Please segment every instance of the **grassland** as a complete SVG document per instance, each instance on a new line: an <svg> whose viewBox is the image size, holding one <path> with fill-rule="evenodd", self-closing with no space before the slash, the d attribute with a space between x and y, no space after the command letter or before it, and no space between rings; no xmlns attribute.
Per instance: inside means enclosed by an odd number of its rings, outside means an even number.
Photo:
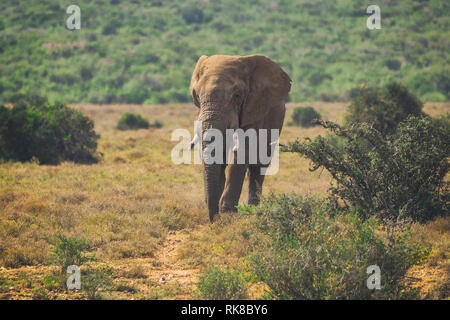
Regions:
<svg viewBox="0 0 450 320"><path fill-rule="evenodd" d="M56 289L46 281L56 267L47 265L48 254L52 251L56 233L86 239L96 254L96 265L112 267L113 271L113 288L100 294L102 298L121 299L184 299L193 297L198 276L208 265L233 266L246 272L246 254L250 247L249 236L255 229L248 218L237 215L223 215L214 225L209 223L203 199L201 165L176 165L171 162L170 153L177 141L170 141L171 133L175 128L185 128L193 132L193 121L196 117L196 108L191 105L102 105L78 104L74 106L95 120L95 129L100 135L99 150L104 156L99 164L81 165L66 162L56 166L39 165L35 163L5 163L0 165L0 297L6 299L68 298L85 299L85 293ZM426 261L409 271L415 283L424 287L422 296L430 298L448 297L450 237L450 221L448 217L412 227L416 239L433 245L431 256ZM281 153L278 174L266 177L264 194L281 192L316 195L324 195L331 179L326 172L309 172L309 162L293 154ZM119 131L115 127L120 116L125 111L138 112L151 121L158 120L164 123L164 127L133 131ZM315 103L289 104L285 123L289 122L293 107L299 105L312 105L325 119L341 122L345 103ZM321 127L303 128L285 125L279 142L285 143L298 137L312 137L325 132ZM424 110L433 117L450 111L450 103L427 103ZM258 298L264 289L257 283L250 283L251 298ZM245 186L241 201L247 191Z"/></svg>

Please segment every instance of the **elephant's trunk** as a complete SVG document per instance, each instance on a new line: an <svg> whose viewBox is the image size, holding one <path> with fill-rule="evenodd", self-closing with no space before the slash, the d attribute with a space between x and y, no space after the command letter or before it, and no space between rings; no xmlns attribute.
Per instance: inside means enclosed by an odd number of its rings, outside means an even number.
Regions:
<svg viewBox="0 0 450 320"><path fill-rule="evenodd" d="M208 209L210 221L212 222L214 215L219 212L219 202L223 191L224 183L224 162L220 163L205 163L205 160L203 164L205 199ZM202 121L202 137L204 137L208 129L216 129L222 132L222 136L225 141L225 136L224 134L226 125L223 122L219 114L218 114L210 110L218 109L213 107L211 108L207 105L202 105L202 108L200 112L199 120ZM202 146L203 153L207 147L213 141L203 141ZM223 145L223 149L225 153L225 146Z"/></svg>
<svg viewBox="0 0 450 320"><path fill-rule="evenodd" d="M222 191L220 179L221 169L221 165L217 164L204 164L204 177L205 199L207 204L209 215L210 220L212 223L214 215L219 212L219 202L221 195Z"/></svg>

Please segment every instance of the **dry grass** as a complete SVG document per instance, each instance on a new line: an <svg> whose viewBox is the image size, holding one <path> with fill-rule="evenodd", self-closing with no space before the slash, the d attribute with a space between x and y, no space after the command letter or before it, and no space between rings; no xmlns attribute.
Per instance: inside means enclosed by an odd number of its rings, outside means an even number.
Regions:
<svg viewBox="0 0 450 320"><path fill-rule="evenodd" d="M32 298L32 287L36 286L50 270L44 266L57 234L85 238L96 253L97 260L118 270L120 275L115 281L123 281L138 288L137 292L117 291L108 298L188 298L192 296L193 284L200 269L210 264L233 265L240 263L245 255L252 226L248 219L226 215L213 225L209 224L203 198L201 165L174 165L170 159L170 153L177 141L170 141L172 131L177 128L187 128L192 134L197 111L193 105L157 105L153 106L115 105L73 105L95 120L95 129L100 134L99 149L104 158L98 164L86 165L63 163L57 166L39 165L35 163L6 163L0 165L0 267L0 294L5 298ZM306 194L324 194L328 188L330 179L326 172L309 172L309 162L296 155L283 153L280 157L280 169L278 173L265 179L264 193L279 192ZM423 268L441 268L444 260L448 279L448 218L428 225L415 227L416 231L433 243L435 261ZM132 131L120 131L114 129L121 114L128 111L139 113L151 121L158 120L164 123L164 128ZM288 104L286 124L290 119L293 107L299 105L312 105L326 119L341 122L345 108L345 103L316 103ZM285 126L279 142L285 143L296 138L311 137L325 132L321 127L304 128ZM427 104L425 110L434 116L450 111L448 102ZM80 293L66 293L55 297L84 298ZM161 276L170 274L174 276L160 283ZM446 233L436 226L447 224ZM241 200L246 196L246 185Z"/></svg>
<svg viewBox="0 0 450 320"><path fill-rule="evenodd" d="M416 280L416 285L422 286L422 297L426 298L439 299L450 297L450 218L439 217L438 218L425 224L414 224L412 227L412 232L416 241L425 244L431 245L432 249L428 258L423 265L412 267L408 275L412 277Z"/></svg>

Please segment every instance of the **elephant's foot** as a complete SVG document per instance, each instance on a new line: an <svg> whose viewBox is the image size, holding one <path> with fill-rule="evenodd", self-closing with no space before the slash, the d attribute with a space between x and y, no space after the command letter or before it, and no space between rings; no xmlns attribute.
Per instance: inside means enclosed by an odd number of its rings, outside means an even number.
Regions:
<svg viewBox="0 0 450 320"><path fill-rule="evenodd" d="M259 205L260 200L259 197L249 197L247 200L247 205L252 205L256 206Z"/></svg>
<svg viewBox="0 0 450 320"><path fill-rule="evenodd" d="M220 213L229 212L237 212L237 208L236 207L238 203L236 203L233 201L223 201L226 199L222 198L219 205L219 211Z"/></svg>
<svg viewBox="0 0 450 320"><path fill-rule="evenodd" d="M219 211L220 213L231 212L237 212L237 210L236 206L221 206L220 210Z"/></svg>
<svg viewBox="0 0 450 320"><path fill-rule="evenodd" d="M238 200L233 199L229 199L232 198L228 195L222 195L222 197L219 203L219 211L220 213L229 212L237 212L236 206L238 205Z"/></svg>

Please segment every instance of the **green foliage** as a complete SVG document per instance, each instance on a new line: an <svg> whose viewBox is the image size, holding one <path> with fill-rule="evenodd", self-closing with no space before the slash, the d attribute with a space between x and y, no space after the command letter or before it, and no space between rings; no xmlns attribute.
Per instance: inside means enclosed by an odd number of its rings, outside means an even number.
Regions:
<svg viewBox="0 0 450 320"><path fill-rule="evenodd" d="M119 21L115 20L110 20L112 21L108 21L102 28L102 34L105 35L112 35L117 34L117 29L119 29L121 25Z"/></svg>
<svg viewBox="0 0 450 320"><path fill-rule="evenodd" d="M199 298L211 300L224 300L243 299L247 297L247 284L243 276L236 271L222 270L219 267L213 266L208 269L199 277L199 281L197 285L198 293Z"/></svg>
<svg viewBox="0 0 450 320"><path fill-rule="evenodd" d="M100 297L98 293L101 290L106 291L112 288L112 270L107 267L94 267L88 266L87 269L82 271L81 278L81 289L87 293L89 299L99 299Z"/></svg>
<svg viewBox="0 0 450 320"><path fill-rule="evenodd" d="M149 89L142 85L142 84L135 81L131 81L124 85L120 99L123 102L135 104L141 104L147 99L151 96L150 95Z"/></svg>
<svg viewBox="0 0 450 320"><path fill-rule="evenodd" d="M122 130L129 130L146 129L151 127L155 128L159 128L163 127L163 123L160 121L156 120L152 123L151 123L139 114L129 112L123 113L117 124L117 129Z"/></svg>
<svg viewBox="0 0 450 320"><path fill-rule="evenodd" d="M66 285L67 277L68 277L67 273L57 272L52 272L52 273L45 277L43 283L43 285L46 290L53 291L57 291L66 289Z"/></svg>
<svg viewBox="0 0 450 320"><path fill-rule="evenodd" d="M0 292L6 292L10 290L11 289L9 288L14 286L14 281L10 279L6 278L6 276L2 274L0 276Z"/></svg>
<svg viewBox="0 0 450 320"><path fill-rule="evenodd" d="M395 59L387 59L385 63L387 67L391 70L399 70L401 66L401 62Z"/></svg>
<svg viewBox="0 0 450 320"><path fill-rule="evenodd" d="M56 164L65 160L83 163L90 163L98 161L96 150L99 136L95 133L93 121L79 111L58 103L50 104L44 98L34 96L18 98L12 109L0 105L0 159L22 161L29 161L34 157L38 159L41 164Z"/></svg>
<svg viewBox="0 0 450 320"><path fill-rule="evenodd" d="M94 259L94 255L87 255L86 253L90 250L88 245L85 240L76 238L74 237L68 238L63 235L56 235L57 240L55 246L49 257L49 263L57 265L61 268L61 273L65 274L68 266L75 265L79 267L85 263Z"/></svg>
<svg viewBox="0 0 450 320"><path fill-rule="evenodd" d="M105 103L172 103L189 101L189 81L198 56L221 53L235 55L264 54L281 64L293 80L290 101L345 100L350 90L364 82L383 85L394 79L407 84L421 99L448 100L450 91L449 40L447 32L449 4L445 1L435 0L427 1L417 0L389 2L389 12L382 15L383 30L366 30L366 6L355 0L317 2L316 0L292 1L259 0L250 2L225 0L209 1L190 0L154 1L119 0L105 1L100 5L88 0L80 0L76 3L81 7L81 30L68 31L65 26L67 4L50 0L11 1L5 0L0 5L2 16L0 24L0 104L9 101L16 92L36 92L57 101ZM148 76L159 80L156 86L148 82Z"/></svg>
<svg viewBox="0 0 450 320"><path fill-rule="evenodd" d="M204 15L202 10L195 6L189 5L187 6L186 6L181 9L181 13L182 17L187 24L202 23L204 18Z"/></svg>
<svg viewBox="0 0 450 320"><path fill-rule="evenodd" d="M150 122L149 124L148 120L144 119L141 115L129 112L125 112L127 113L122 114L117 126L117 129L122 130L129 130L146 129L150 127Z"/></svg>
<svg viewBox="0 0 450 320"><path fill-rule="evenodd" d="M284 195L276 196L272 195L261 202L260 206L247 208L248 212L255 215L257 220L256 226L265 237L255 242L255 248L251 257L253 273L270 288L267 298L284 299L398 299L414 297L416 292L408 287L407 283L403 281L406 271L426 256L429 250L420 248L409 240L409 234L397 230L384 237L379 232L380 225L375 218L363 219L355 212L338 212L327 201ZM366 268L375 264L381 268L381 290L369 290L366 285L368 276Z"/></svg>
<svg viewBox="0 0 450 320"><path fill-rule="evenodd" d="M161 128L163 127L163 123L160 121L156 120L149 126L156 128Z"/></svg>
<svg viewBox="0 0 450 320"><path fill-rule="evenodd" d="M348 127L356 123L367 122L384 135L389 135L394 133L399 123L404 120L410 115L418 116L423 114L422 111L423 104L418 100L416 96L410 93L406 87L398 83L391 83L382 88L372 88L362 87L356 92L351 104L348 108L345 118L345 126Z"/></svg>
<svg viewBox="0 0 450 320"><path fill-rule="evenodd" d="M309 127L315 125L314 121L315 119L319 119L321 118L320 114L311 107L307 106L309 107L298 107L294 108L292 116L293 123L296 125L304 127Z"/></svg>
<svg viewBox="0 0 450 320"><path fill-rule="evenodd" d="M322 125L335 134L325 137L319 136L312 140L308 139L304 142L296 141L288 146L285 151L296 152L310 159L313 164L311 171L323 167L330 172L336 183L331 189L332 195L341 198L347 206L355 208L365 216L376 215L386 220L412 219L418 221L424 221L440 214L449 214L449 183L444 180L450 166L447 159L450 155L450 118L433 119L426 117L410 117L400 124L395 134L387 138L374 128L364 123L355 125L345 130L335 123L321 121Z"/></svg>
<svg viewBox="0 0 450 320"><path fill-rule="evenodd" d="M43 287L39 286L32 289L32 299L35 300L48 300L50 299L50 295L48 293Z"/></svg>

